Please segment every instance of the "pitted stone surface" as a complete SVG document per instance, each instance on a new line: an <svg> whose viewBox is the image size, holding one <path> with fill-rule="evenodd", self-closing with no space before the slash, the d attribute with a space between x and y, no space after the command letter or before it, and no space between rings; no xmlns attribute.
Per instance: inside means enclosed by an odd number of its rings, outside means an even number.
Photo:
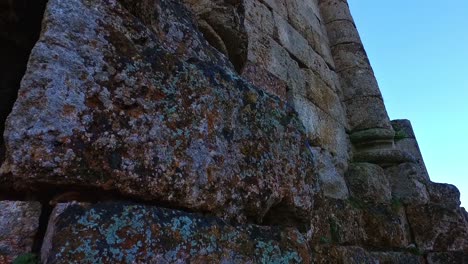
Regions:
<svg viewBox="0 0 468 264"><path fill-rule="evenodd" d="M280 230L276 228L263 227L251 225L232 226L219 219L155 207L131 204L114 203L92 204L59 204L53 211L42 252L43 263L310 263L310 255L306 241L300 233L294 229Z"/></svg>
<svg viewBox="0 0 468 264"><path fill-rule="evenodd" d="M145 200L156 200L191 209L211 212L226 218L237 218L240 222L250 217L260 221L269 208L280 202L289 205L294 216L306 216L312 205L312 195L315 183L311 156L303 128L295 113L280 100L255 88L236 75L227 59L207 43L193 25L192 17L177 1L97 1L79 0L65 1L51 0L46 11L41 38L33 50L17 103L7 123L6 142L9 150L3 172L10 172L18 184L44 183L102 187Z"/></svg>
<svg viewBox="0 0 468 264"><path fill-rule="evenodd" d="M39 227L39 219L41 212L41 204L37 202L9 201L0 201L0 263L9 263L15 259L19 255L31 252L34 240Z"/></svg>

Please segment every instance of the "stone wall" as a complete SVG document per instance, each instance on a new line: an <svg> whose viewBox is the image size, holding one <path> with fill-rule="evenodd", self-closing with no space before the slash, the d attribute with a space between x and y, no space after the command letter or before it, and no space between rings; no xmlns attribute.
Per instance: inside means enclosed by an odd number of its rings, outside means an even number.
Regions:
<svg viewBox="0 0 468 264"><path fill-rule="evenodd" d="M19 56L13 59L23 71L14 71L23 81L0 87L18 94L14 107L6 106L5 139L6 154L0 172L0 263L71 263L465 263L468 258L468 214L460 206L458 190L452 185L431 183L409 120L389 121L376 80L345 0L145 0L141 1L121 0L49 0L42 21L42 30L27 63ZM24 14L12 11L2 14L0 28L21 33L5 21ZM0 1L9 10L16 10L10 1ZM22 55L31 51L25 46Z"/></svg>

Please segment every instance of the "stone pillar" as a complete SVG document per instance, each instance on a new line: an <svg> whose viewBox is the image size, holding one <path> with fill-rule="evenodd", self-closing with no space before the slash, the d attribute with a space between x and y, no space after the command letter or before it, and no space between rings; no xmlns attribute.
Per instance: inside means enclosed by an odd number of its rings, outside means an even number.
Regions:
<svg viewBox="0 0 468 264"><path fill-rule="evenodd" d="M387 165L388 161L399 163L404 161L410 157L395 149L394 144L395 133L391 125L378 84L351 15L348 4L346 0L319 0L319 5L328 35L337 73L340 79L342 91L342 100L347 110L347 114L350 130L350 138L355 149L354 161L359 161L375 163L382 165Z"/></svg>

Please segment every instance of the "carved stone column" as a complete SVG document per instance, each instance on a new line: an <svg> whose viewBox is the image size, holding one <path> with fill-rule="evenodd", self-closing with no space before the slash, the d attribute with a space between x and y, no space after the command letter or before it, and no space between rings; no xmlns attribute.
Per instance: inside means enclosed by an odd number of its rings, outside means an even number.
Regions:
<svg viewBox="0 0 468 264"><path fill-rule="evenodd" d="M318 0L323 19L326 27L337 72L340 79L342 90L342 100L347 109L347 116L350 128L350 137L354 147L354 160L376 163L382 165L387 165L402 162L412 158L394 148L394 132L384 105L383 99L371 66L355 25L346 0Z"/></svg>

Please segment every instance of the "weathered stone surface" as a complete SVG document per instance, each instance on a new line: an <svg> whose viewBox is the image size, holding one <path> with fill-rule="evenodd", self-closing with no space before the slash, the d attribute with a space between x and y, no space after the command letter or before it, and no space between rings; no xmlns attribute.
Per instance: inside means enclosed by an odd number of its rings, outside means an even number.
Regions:
<svg viewBox="0 0 468 264"><path fill-rule="evenodd" d="M203 33L205 39L214 47L228 57L237 71L240 72L245 65L247 54L247 34L244 23L246 13L241 1L233 1L219 0L213 1L201 0L184 0L183 2L194 11L197 18L198 26L199 30Z"/></svg>
<svg viewBox="0 0 468 264"><path fill-rule="evenodd" d="M420 249L428 251L437 251L441 252L448 251L463 251L468 252L468 242L466 238L468 237L468 224L461 209L452 210L442 206L429 204L427 205L411 205L406 207L406 213L416 244Z"/></svg>
<svg viewBox="0 0 468 264"><path fill-rule="evenodd" d="M351 195L353 198L369 203L389 203L392 198L391 185L382 168L374 164L366 163L352 163L349 168L346 174L346 178Z"/></svg>
<svg viewBox="0 0 468 264"><path fill-rule="evenodd" d="M22 254L31 252L33 245L39 226L39 219L41 212L41 204L37 202L7 201L0 201L0 263L10 263L18 256Z"/></svg>
<svg viewBox="0 0 468 264"><path fill-rule="evenodd" d="M302 69L302 77L305 81L305 85L301 88L304 88L296 92L306 98L318 107L323 111L327 113L336 120L336 121L345 126L347 125L347 121L345 118L346 114L343 105L335 91L329 86L315 73L311 70L307 69Z"/></svg>
<svg viewBox="0 0 468 264"><path fill-rule="evenodd" d="M339 199L348 199L349 197L348 187L344 178L343 173L346 169L347 162L341 162L332 156L329 152L317 147L312 147L311 149L314 159L314 166L319 179L319 187L321 192L325 196L330 198Z"/></svg>
<svg viewBox="0 0 468 264"><path fill-rule="evenodd" d="M332 153L342 160L346 160L349 158L348 153L350 146L348 136L346 133L346 127L335 120L328 114L302 96L296 96L289 100L298 113L299 117L306 128L306 132L313 146L320 146Z"/></svg>
<svg viewBox="0 0 468 264"><path fill-rule="evenodd" d="M179 211L140 205L117 203L103 203L95 205L83 204L60 204L53 210L42 251L42 263L230 263L310 263L310 253L306 241L299 232L293 229L286 229L282 231L277 228L263 227L251 225L232 226L219 219Z"/></svg>
<svg viewBox="0 0 468 264"><path fill-rule="evenodd" d="M423 256L418 256L410 253L398 252L370 252L360 247L352 246L321 246L316 248L315 253L317 254L314 258L315 263L325 263L356 264L356 263L363 264L426 264L425 260Z"/></svg>
<svg viewBox="0 0 468 264"><path fill-rule="evenodd" d="M460 200L460 193L456 186L450 184L434 183L430 182L432 183L428 183L428 189L431 203L434 204L445 207L449 209L458 209L461 203Z"/></svg>
<svg viewBox="0 0 468 264"><path fill-rule="evenodd" d="M327 24L334 21L341 20L346 20L350 21L354 23L353 19L351 15L347 0L318 0L322 16L324 20Z"/></svg>
<svg viewBox="0 0 468 264"><path fill-rule="evenodd" d="M339 44L350 43L361 43L360 37L354 23L348 20L337 20L327 24L327 29L329 41L332 46Z"/></svg>
<svg viewBox="0 0 468 264"><path fill-rule="evenodd" d="M391 123L395 131L395 146L399 149L405 151L409 153L415 157L417 162L421 168L421 172L426 180L429 182L430 178L428 173L424 162L423 157L418 144L416 140L412 126L409 120L392 120Z"/></svg>
<svg viewBox="0 0 468 264"><path fill-rule="evenodd" d="M316 253L314 257L314 263L321 264L337 263L344 264L353 264L357 263L368 264L377 264L376 260L364 249L360 247L352 246L345 247L341 246L321 246L315 248L314 253Z"/></svg>
<svg viewBox="0 0 468 264"><path fill-rule="evenodd" d="M402 202L406 204L424 204L428 203L430 198L429 195L424 174L418 164L414 163L404 163L398 165L386 168L385 171L386 174L391 183L392 188L392 192L393 198Z"/></svg>
<svg viewBox="0 0 468 264"><path fill-rule="evenodd" d="M468 262L468 253L458 252L435 252L433 253L429 253L427 257L427 263L430 264L467 264Z"/></svg>
<svg viewBox="0 0 468 264"><path fill-rule="evenodd" d="M217 215L242 221L249 217L260 220L270 207L280 202L288 206L296 216L306 215L312 205L312 192L315 182L311 157L301 123L293 111L278 99L255 88L236 75L227 59L207 43L193 25L190 14L176 1L88 1L79 0L65 1L51 0L46 11L42 35L32 52L27 73L23 79L20 96L7 123L6 141L9 151L3 172L8 172L18 183L29 184L41 183L102 187L147 200L156 200L195 210L212 212Z"/></svg>
<svg viewBox="0 0 468 264"><path fill-rule="evenodd" d="M318 53L319 53L331 68L334 68L334 61L331 54L330 47L326 33L326 30L322 22L321 14L318 5L317 1L305 0L289 0L287 3L287 7L289 22L308 42L311 47Z"/></svg>
<svg viewBox="0 0 468 264"><path fill-rule="evenodd" d="M370 97L360 97L346 101L347 105L346 107L347 109L348 122L352 131L357 131L369 129L374 128L379 128L392 129L388 117L383 101L380 97L376 97L372 96Z"/></svg>
<svg viewBox="0 0 468 264"><path fill-rule="evenodd" d="M343 90L343 96L344 100L351 100L362 97L374 97L381 98L381 95L377 81L372 70L368 68L348 68L338 73L340 76L341 86Z"/></svg>
<svg viewBox="0 0 468 264"><path fill-rule="evenodd" d="M382 249L395 248L406 248L410 243L409 227L404 212L404 208L398 205L387 205L383 204L373 205L354 200L350 200L318 199L315 206L314 215L311 224L311 232L313 232L311 239L311 247L323 243L334 243L344 245L359 245Z"/></svg>

